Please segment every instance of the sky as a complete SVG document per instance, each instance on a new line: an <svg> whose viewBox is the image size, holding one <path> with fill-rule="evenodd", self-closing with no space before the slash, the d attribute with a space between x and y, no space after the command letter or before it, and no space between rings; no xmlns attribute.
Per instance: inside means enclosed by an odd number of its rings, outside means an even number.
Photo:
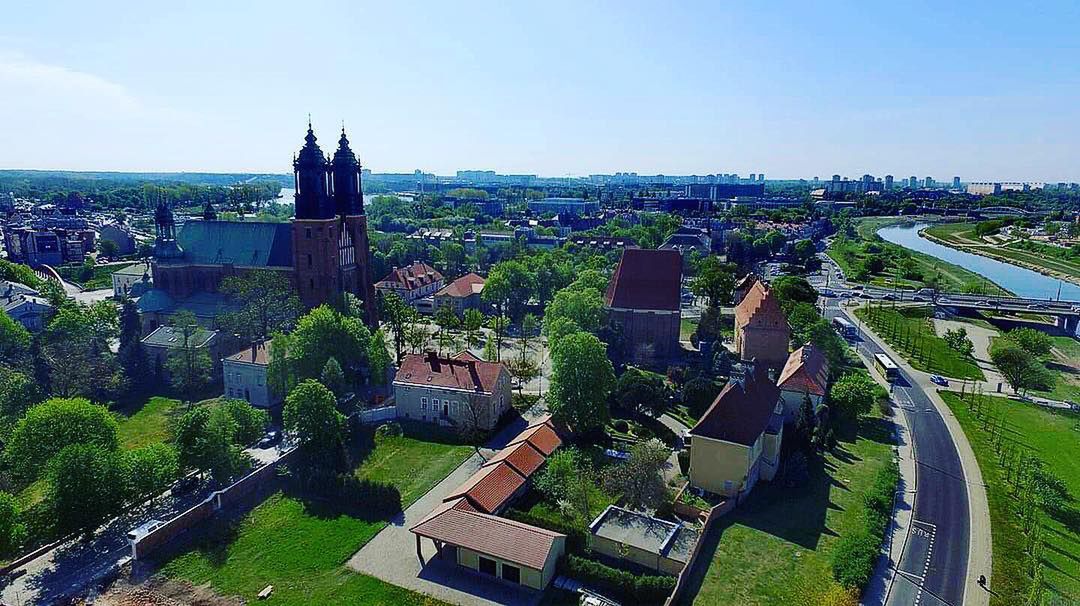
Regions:
<svg viewBox="0 0 1080 606"><path fill-rule="evenodd" d="M510 2L224 1L5 0L0 33L0 168L139 171L289 172L292 155L302 145L309 113L325 152L333 149L343 122L363 165L376 172L481 170L558 176L629 171L645 174L765 173L769 179L894 174L982 180L1080 181L1080 2L1049 0L1029 5L991 0L979 2L602 2L578 1Z"/></svg>

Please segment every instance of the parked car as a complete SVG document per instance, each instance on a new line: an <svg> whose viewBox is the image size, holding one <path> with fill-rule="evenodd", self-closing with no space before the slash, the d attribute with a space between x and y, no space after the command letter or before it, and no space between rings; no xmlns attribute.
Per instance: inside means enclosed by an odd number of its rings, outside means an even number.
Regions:
<svg viewBox="0 0 1080 606"><path fill-rule="evenodd" d="M935 374L936 375L931 375L930 380L934 383L940 386L945 387L949 386L949 381L943 377Z"/></svg>
<svg viewBox="0 0 1080 606"><path fill-rule="evenodd" d="M984 305L991 306L992 306L996 307L1001 305L998 301L994 300L987 300L981 303Z"/></svg>
<svg viewBox="0 0 1080 606"><path fill-rule="evenodd" d="M893 301L897 300L897 296L891 293L885 293L881 298L885 300L889 300Z"/></svg>
<svg viewBox="0 0 1080 606"><path fill-rule="evenodd" d="M1031 304L1027 306L1028 309L1035 310L1040 310L1047 309L1047 305L1041 304L1035 303L1037 304Z"/></svg>

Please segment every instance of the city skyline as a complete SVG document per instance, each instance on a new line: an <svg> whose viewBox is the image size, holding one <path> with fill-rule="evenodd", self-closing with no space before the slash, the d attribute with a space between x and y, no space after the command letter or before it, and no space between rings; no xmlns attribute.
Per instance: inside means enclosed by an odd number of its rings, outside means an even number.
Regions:
<svg viewBox="0 0 1080 606"><path fill-rule="evenodd" d="M269 1L256 10L200 2L166 10L116 2L93 6L59 1L47 7L11 7L0 43L0 88L18 93L0 96L0 110L10 119L0 144L0 168L97 171L288 172L283 153L298 150L297 136L310 112L321 142L335 141L343 119L363 165L376 173L481 170L552 177L636 172L642 175L767 174L770 180L875 174L934 176L937 181L1080 181L1072 160L1080 150L1080 109L1070 102L1080 91L1074 68L1080 53L1069 31L1079 8L1062 2L1022 11L1009 5L910 6L902 15L884 8L837 5L810 8L794 4L755 8L687 4L674 7L603 5L536 8L489 5L409 7L320 3L303 9L319 16L307 27L291 5Z"/></svg>

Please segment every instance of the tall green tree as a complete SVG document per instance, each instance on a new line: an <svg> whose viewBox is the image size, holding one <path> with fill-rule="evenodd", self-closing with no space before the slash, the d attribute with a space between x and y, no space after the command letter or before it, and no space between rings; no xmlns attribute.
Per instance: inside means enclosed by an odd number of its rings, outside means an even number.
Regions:
<svg viewBox="0 0 1080 606"><path fill-rule="evenodd" d="M345 373L347 379L361 370L368 360L368 349L372 338L368 329L358 318L346 316L328 306L324 305L312 310L300 319L296 329L291 335L291 345L289 354L299 379L318 378L329 357L336 359Z"/></svg>
<svg viewBox="0 0 1080 606"><path fill-rule="evenodd" d="M696 296L706 298L708 306L713 307L722 306L730 301L735 284L735 275L736 265L729 263L722 263L718 257L711 255L703 258L696 268L696 276L691 280L690 285L691 292Z"/></svg>
<svg viewBox="0 0 1080 606"><path fill-rule="evenodd" d="M875 384L870 377L863 373L851 372L841 376L832 386L829 395L829 400L831 404L831 408L852 419L856 419L870 412L875 396Z"/></svg>
<svg viewBox="0 0 1080 606"><path fill-rule="evenodd" d="M536 277L523 262L515 260L501 262L494 266L488 276L481 296L486 301L496 306L499 313L508 315L513 323L519 323L524 314L525 306L536 291Z"/></svg>
<svg viewBox="0 0 1080 606"><path fill-rule="evenodd" d="M203 337L206 333L199 325L195 316L191 312L183 311L173 316L176 328L180 333L181 338L176 347L171 350L165 364L172 385L176 392L189 399L200 393L211 383L213 366L208 349L202 346Z"/></svg>
<svg viewBox="0 0 1080 606"><path fill-rule="evenodd" d="M23 521L18 502L14 495L6 492L0 492L0 556L7 557L13 554L25 541L27 534L26 527Z"/></svg>
<svg viewBox="0 0 1080 606"><path fill-rule="evenodd" d="M17 422L4 454L16 477L28 480L36 478L49 460L64 447L77 443L93 444L108 450L116 450L118 443L118 425L116 419L105 407L92 404L84 398L52 398L30 408L26 415Z"/></svg>
<svg viewBox="0 0 1080 606"><path fill-rule="evenodd" d="M287 334L276 333L271 337L267 375L267 385L271 393L277 398L284 399L296 383L296 374L289 353L291 346L291 338Z"/></svg>
<svg viewBox="0 0 1080 606"><path fill-rule="evenodd" d="M544 320L544 327L545 335L551 338L551 326L564 319L571 320L581 330L595 334L600 330L604 320L604 302L601 292L591 287L569 288L558 291L545 311Z"/></svg>
<svg viewBox="0 0 1080 606"><path fill-rule="evenodd" d="M213 405L200 405L188 411L175 421L173 431L181 467L208 471L217 482L222 483L241 473L249 467L249 458L243 451L241 423L232 414L228 407Z"/></svg>
<svg viewBox="0 0 1080 606"><path fill-rule="evenodd" d="M50 322L43 335L42 356L49 370L49 380L52 393L63 397L84 396L97 400L110 400L125 389L125 378L110 347L110 342L118 336L118 316L112 302L102 301L88 306L71 303L61 308Z"/></svg>
<svg viewBox="0 0 1080 606"><path fill-rule="evenodd" d="M479 344L479 334L484 324L484 318L483 314L479 309L471 308L465 311L463 315L463 329L466 335L466 340L469 347L473 347Z"/></svg>
<svg viewBox="0 0 1080 606"><path fill-rule="evenodd" d="M241 335L245 340L262 340L277 332L285 332L292 329L302 313L303 307L288 276L284 273L270 270L257 270L225 278L222 282L222 292L231 298L236 309L222 314L219 320L227 332Z"/></svg>
<svg viewBox="0 0 1080 606"><path fill-rule="evenodd" d="M0 426L9 428L29 410L31 406L42 401L44 395L43 391L36 381L25 373L0 367Z"/></svg>
<svg viewBox="0 0 1080 606"><path fill-rule="evenodd" d="M381 299L382 318L389 324L393 334L396 358L397 363L400 364L403 358L405 348L407 331L408 327L415 321L416 311L395 293L387 293Z"/></svg>
<svg viewBox="0 0 1080 606"><path fill-rule="evenodd" d="M368 350L368 362L369 370L372 382L376 385L384 385L387 380L387 374L392 362L390 355L387 349L386 338L385 334L381 328L371 334L370 343Z"/></svg>
<svg viewBox="0 0 1080 606"><path fill-rule="evenodd" d="M50 507L57 527L62 531L91 530L117 510L127 497L123 462L119 451L88 443L76 443L64 447L49 461L46 475L47 483L46 500Z"/></svg>
<svg viewBox="0 0 1080 606"><path fill-rule="evenodd" d="M295 436L307 455L310 461L332 468L339 468L344 461L345 418L336 408L336 403L332 392L319 382L308 379L296 386L286 399L283 409L283 423L286 430Z"/></svg>
<svg viewBox="0 0 1080 606"><path fill-rule="evenodd" d="M996 345L990 349L991 360L1016 393L1021 393L1031 389L1050 389L1053 384L1053 377L1041 362L1035 358L1033 352L1024 349L1010 339L1006 339L1004 343Z"/></svg>
<svg viewBox="0 0 1080 606"><path fill-rule="evenodd" d="M672 451L656 440L650 440L636 445L631 449L629 458L625 462L618 465L615 471L604 475L605 486L610 494L620 494L627 506L633 509L655 509L666 499L667 493L663 472Z"/></svg>
<svg viewBox="0 0 1080 606"><path fill-rule="evenodd" d="M124 468L126 475L126 491L133 499L140 500L155 496L165 491L179 476L179 454L173 445L159 442L146 445L136 449L124 452Z"/></svg>
<svg viewBox="0 0 1080 606"><path fill-rule="evenodd" d="M148 384L152 373L141 342L142 336L141 322L136 304L130 298L126 298L122 304L119 319L119 340L118 361L127 379L129 389L135 392L140 392Z"/></svg>
<svg viewBox="0 0 1080 606"><path fill-rule="evenodd" d="M31 335L24 327L13 319L7 313L0 314L0 364L13 368L24 366L29 357L31 342Z"/></svg>
<svg viewBox="0 0 1080 606"><path fill-rule="evenodd" d="M345 379L341 368L336 359L329 357L322 371L320 380L336 397L340 397L345 391Z"/></svg>
<svg viewBox="0 0 1080 606"><path fill-rule="evenodd" d="M586 431L603 426L609 418L608 397L615 384L614 368L607 356L606 346L595 335L580 332L563 337L559 346L552 350L551 362L552 368L551 385L547 401L549 409L553 416L578 431Z"/></svg>

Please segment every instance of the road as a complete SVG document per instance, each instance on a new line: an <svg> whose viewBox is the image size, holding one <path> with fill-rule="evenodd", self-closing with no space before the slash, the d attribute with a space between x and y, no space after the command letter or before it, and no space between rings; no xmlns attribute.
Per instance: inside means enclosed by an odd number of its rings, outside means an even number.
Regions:
<svg viewBox="0 0 1080 606"><path fill-rule="evenodd" d="M915 456L917 484L911 527L886 604L892 606L949 604L958 605L963 603L968 567L970 528L967 485L959 454L944 420L918 381L901 368L899 379L895 382L892 395L906 417L910 427ZM884 351L869 335L861 331L857 346L872 355ZM857 319L840 308L837 299L827 299L826 316L830 319L841 313L858 326Z"/></svg>
<svg viewBox="0 0 1080 606"><path fill-rule="evenodd" d="M151 520L166 520L205 500L217 487L204 482L195 490L177 495L167 492L148 503L133 507L96 530L90 538L82 537L68 541L30 561L15 571L19 576L13 579L10 573L4 580L5 584L0 591L0 601L5 606L44 605L62 603L91 587L125 561L132 551L126 535L132 529ZM268 448L250 448L245 451L258 463L269 463L280 457L280 447L272 446Z"/></svg>

